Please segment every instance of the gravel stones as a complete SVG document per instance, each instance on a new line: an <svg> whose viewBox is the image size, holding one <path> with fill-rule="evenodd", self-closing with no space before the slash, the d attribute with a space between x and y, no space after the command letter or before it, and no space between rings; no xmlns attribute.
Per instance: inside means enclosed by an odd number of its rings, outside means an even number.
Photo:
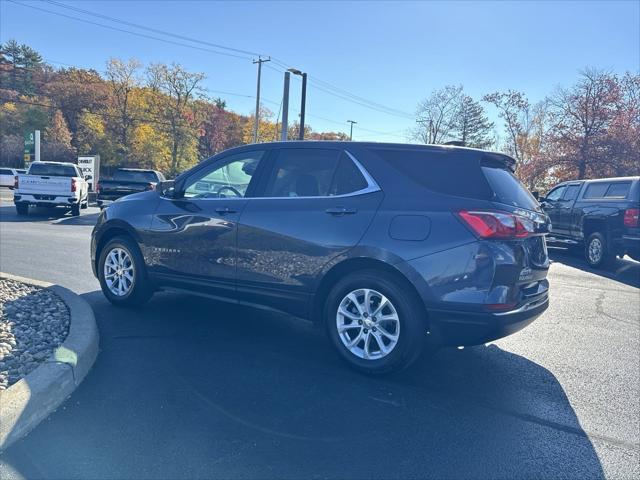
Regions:
<svg viewBox="0 0 640 480"><path fill-rule="evenodd" d="M28 374L41 363L48 359L53 352L65 339L68 333L70 317L67 307L59 297L49 290L8 279L0 279L0 390L4 390Z"/></svg>

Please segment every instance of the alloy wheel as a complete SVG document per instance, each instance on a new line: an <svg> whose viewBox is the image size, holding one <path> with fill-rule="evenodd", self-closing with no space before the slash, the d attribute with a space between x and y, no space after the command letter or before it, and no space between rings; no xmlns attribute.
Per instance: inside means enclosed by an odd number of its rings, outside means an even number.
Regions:
<svg viewBox="0 0 640 480"><path fill-rule="evenodd" d="M345 347L353 354L360 358L368 360L375 360L385 357L391 353L397 344L400 332L400 320L396 309L390 300L377 290L363 288L349 292L339 304L336 315L336 325L340 339Z"/></svg>
<svg viewBox="0 0 640 480"><path fill-rule="evenodd" d="M601 240L598 238L593 238L589 244L588 250L588 254L590 262L594 264L598 264L601 261L603 253L603 246Z"/></svg>
<svg viewBox="0 0 640 480"><path fill-rule="evenodd" d="M114 295L120 297L126 296L130 292L134 285L135 273L133 262L129 252L123 248L119 247L114 247L107 255L105 259L103 272L106 285L110 292Z"/></svg>

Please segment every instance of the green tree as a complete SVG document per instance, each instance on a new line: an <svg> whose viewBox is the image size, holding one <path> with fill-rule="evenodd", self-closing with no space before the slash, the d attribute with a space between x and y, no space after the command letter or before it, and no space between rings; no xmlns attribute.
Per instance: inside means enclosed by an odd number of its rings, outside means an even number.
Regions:
<svg viewBox="0 0 640 480"><path fill-rule="evenodd" d="M456 139L462 141L465 146L469 147L485 149L491 147L494 141L492 136L494 124L488 119L481 104L475 101L468 95L462 94L459 103L458 109L452 121L452 123L450 135Z"/></svg>

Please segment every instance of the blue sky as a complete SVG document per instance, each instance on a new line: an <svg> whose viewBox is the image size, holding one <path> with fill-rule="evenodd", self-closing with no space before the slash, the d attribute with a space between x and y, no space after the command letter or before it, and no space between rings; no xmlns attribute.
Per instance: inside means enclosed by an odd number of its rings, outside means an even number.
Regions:
<svg viewBox="0 0 640 480"><path fill-rule="evenodd" d="M640 1L531 2L317 2L81 1L57 0L69 5L150 27L246 51L270 55L321 80L373 102L414 114L417 103L433 90L448 84L463 84L467 93L477 99L487 92L510 88L524 91L532 101L538 101L558 87L575 82L580 69L589 66L619 72L640 70ZM13 38L38 50L48 60L103 70L108 57L137 58L143 62L179 62L190 70L204 72L210 94L224 98L229 108L248 115L254 107L256 68L249 58L235 58L157 41L99 27L2 0L0 6L0 41ZM309 86L306 118L315 130L348 131L347 119L355 120L354 140L403 141L406 130L414 126L414 120L373 110ZM280 66L271 61L263 71L262 94L267 107L278 113L282 94L282 75ZM17 0L32 6L158 37L162 36L93 17L45 2ZM290 119L298 113L300 94L300 81L292 82ZM238 95L222 94L215 91L231 92Z"/></svg>

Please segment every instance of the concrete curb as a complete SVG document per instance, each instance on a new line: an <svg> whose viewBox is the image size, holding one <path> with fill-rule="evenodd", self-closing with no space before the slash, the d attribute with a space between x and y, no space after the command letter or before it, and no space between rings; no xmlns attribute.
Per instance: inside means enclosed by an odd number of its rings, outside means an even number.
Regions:
<svg viewBox="0 0 640 480"><path fill-rule="evenodd" d="M0 391L0 451L6 449L14 442L27 434L69 397L87 374L97 357L99 341L99 336L93 312L88 303L73 292L61 286L8 274L0 272L0 278L13 280L49 289L61 298L68 307L70 314L70 326L68 336L47 360L26 376L4 391Z"/></svg>

